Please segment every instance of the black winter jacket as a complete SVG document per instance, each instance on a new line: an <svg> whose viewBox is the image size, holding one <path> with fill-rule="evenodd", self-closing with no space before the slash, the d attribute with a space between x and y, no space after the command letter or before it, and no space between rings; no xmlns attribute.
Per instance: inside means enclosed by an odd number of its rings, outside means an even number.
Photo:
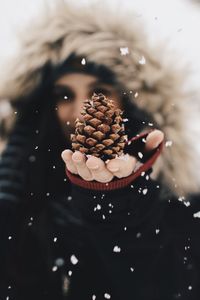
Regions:
<svg viewBox="0 0 200 300"><path fill-rule="evenodd" d="M191 300L200 300L200 222L199 218L200 204L200 195L191 195L186 201L173 195L169 189L150 178L151 169L124 188L108 191L94 191L75 185L65 178L61 187L61 179L52 178L49 186L52 190L45 194L36 186L35 191L28 194L20 195L20 183L26 184L30 177L19 176L25 164L23 156L18 166L11 158L20 148L24 141L15 135L10 140L6 153L2 157L0 170L1 174L0 197L0 299L27 300L71 300L102 299L170 300L174 299ZM21 196L27 197L28 201L18 201ZM40 183L39 174L33 178ZM39 209L33 202L38 204L44 202ZM28 163L32 164L32 157Z"/></svg>
<svg viewBox="0 0 200 300"><path fill-rule="evenodd" d="M158 183L149 179L148 176L139 178L131 185L120 190L102 192L92 191L72 185L71 191L57 201L51 200L46 208L34 217L28 217L21 221L17 210L1 210L1 229L5 235L1 239L1 272L4 271L1 278L1 298L21 300L30 299L121 299L150 299L154 300L189 299L199 299L200 295L200 221L196 214L200 209L198 197L192 199L184 204L169 193L164 191ZM23 239L19 242L23 244L23 253L16 253L18 231L23 232ZM17 266L21 274L19 278L12 273L12 264ZM35 232L41 230L39 241ZM12 274L15 280L7 275ZM12 232L7 229L12 227ZM53 250L50 254L49 248ZM42 231L47 228L46 232Z"/></svg>

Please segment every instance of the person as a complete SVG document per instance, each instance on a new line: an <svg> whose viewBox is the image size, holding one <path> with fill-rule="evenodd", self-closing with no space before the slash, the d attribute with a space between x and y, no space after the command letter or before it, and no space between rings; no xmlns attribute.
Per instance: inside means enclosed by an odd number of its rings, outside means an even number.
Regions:
<svg viewBox="0 0 200 300"><path fill-rule="evenodd" d="M12 126L3 128L5 143L0 162L0 218L1 222L0 275L0 295L2 299L53 299L135 299L140 300L198 299L200 295L199 224L199 198L198 181L191 167L190 154L183 116L187 109L187 102L183 102L183 89L180 83L181 75L161 61L146 43L140 27L131 19L127 21L113 10L105 9L96 4L81 10L69 3L59 3L53 10L26 31L19 58L14 61L1 82L0 94L2 99L9 99L15 116ZM84 99L90 99L94 93L112 99L115 107L123 110L125 130L129 138L122 155L104 162L101 158L72 150L70 136L75 131L75 119L80 118Z"/></svg>

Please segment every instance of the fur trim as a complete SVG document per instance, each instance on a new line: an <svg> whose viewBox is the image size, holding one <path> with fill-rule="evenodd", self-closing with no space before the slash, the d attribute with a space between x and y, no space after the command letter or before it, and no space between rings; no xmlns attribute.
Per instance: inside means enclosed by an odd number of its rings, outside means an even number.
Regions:
<svg viewBox="0 0 200 300"><path fill-rule="evenodd" d="M143 108L152 115L159 128L165 133L166 141L172 141L172 145L165 148L161 158L155 163L153 178L160 178L176 192L182 195L196 190L199 185L193 166L198 166L199 162L191 148L195 143L196 136L190 131L188 134L186 122L189 110L193 113L191 105L191 95L184 91L183 86L184 82L182 74L187 72L174 70L175 62L166 61L166 56L162 54L164 48L151 49L147 44L145 35L141 31L142 26L138 22L138 18L132 14L128 19L127 15L121 14L117 11L112 11L98 4L80 10L75 6L60 1L52 10L47 10L46 15L41 15L41 21L25 30L20 54L15 61L10 63L10 70L0 78L0 98L6 98L14 102L22 96L27 95L33 91L41 80L41 71L46 63L54 65L60 64L73 52L89 61L93 61L107 66L116 74L119 81L124 85L128 92L137 92L139 96L132 99L139 106ZM123 55L119 52L121 47L127 47L129 54Z"/></svg>

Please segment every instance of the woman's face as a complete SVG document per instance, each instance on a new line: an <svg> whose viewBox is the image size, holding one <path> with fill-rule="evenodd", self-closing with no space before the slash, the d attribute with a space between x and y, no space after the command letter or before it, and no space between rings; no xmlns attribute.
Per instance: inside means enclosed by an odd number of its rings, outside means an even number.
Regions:
<svg viewBox="0 0 200 300"><path fill-rule="evenodd" d="M75 128L74 121L75 123L76 118L83 120L82 116L80 113L82 109L84 100L90 98L94 92L98 93L102 92L106 96L113 100L113 104L117 107L121 108L120 98L113 86L104 83L100 81L98 77L91 75L79 73L72 73L63 76L58 79L55 83L53 93L56 106L57 115L61 125L63 131L65 136L69 139L71 133L73 133Z"/></svg>

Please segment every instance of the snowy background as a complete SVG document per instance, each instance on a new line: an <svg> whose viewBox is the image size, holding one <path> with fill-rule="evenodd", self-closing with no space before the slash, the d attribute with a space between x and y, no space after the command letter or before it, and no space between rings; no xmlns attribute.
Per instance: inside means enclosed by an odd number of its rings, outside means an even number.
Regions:
<svg viewBox="0 0 200 300"><path fill-rule="evenodd" d="M190 62L194 71L194 75L192 79L192 84L198 85L200 76L200 61L199 57L200 49L200 40L198 37L198 31L200 27L200 1L184 0L170 0L166 1L162 0L123 0L123 7L131 8L136 12L137 16L145 22L147 31L152 42L162 41L166 39L169 46L177 51L181 54L181 59ZM46 5L50 5L57 0L36 0L32 1L22 0L0 0L0 62L0 68L5 60L16 51L18 46L17 37L17 32L22 28L34 17L36 17L41 8ZM108 1L112 5L122 7L122 1L114 0L98 0L107 4ZM95 0L77 0L78 4L91 3Z"/></svg>
<svg viewBox="0 0 200 300"><path fill-rule="evenodd" d="M200 50L200 40L198 37L198 33L200 26L200 2L196 0L170 0L166 1L162 0L123 0L123 8L132 8L139 18L146 24L146 29L149 35L150 42L155 43L159 43L159 40L166 40L169 47L177 52L181 61L189 63L193 71L188 84L197 88L198 89L200 78L200 60L199 56ZM22 0L0 0L0 68L5 67L5 61L16 52L18 48L17 34L32 18L36 18L38 13L46 4L51 5L55 0L36 0L32 1ZM114 0L110 0L108 5L119 5L119 10L122 5L122 1ZM91 3L95 0L78 0L77 3L81 5L85 3ZM107 5L108 1L99 0ZM200 148L200 141L199 143L199 150Z"/></svg>

